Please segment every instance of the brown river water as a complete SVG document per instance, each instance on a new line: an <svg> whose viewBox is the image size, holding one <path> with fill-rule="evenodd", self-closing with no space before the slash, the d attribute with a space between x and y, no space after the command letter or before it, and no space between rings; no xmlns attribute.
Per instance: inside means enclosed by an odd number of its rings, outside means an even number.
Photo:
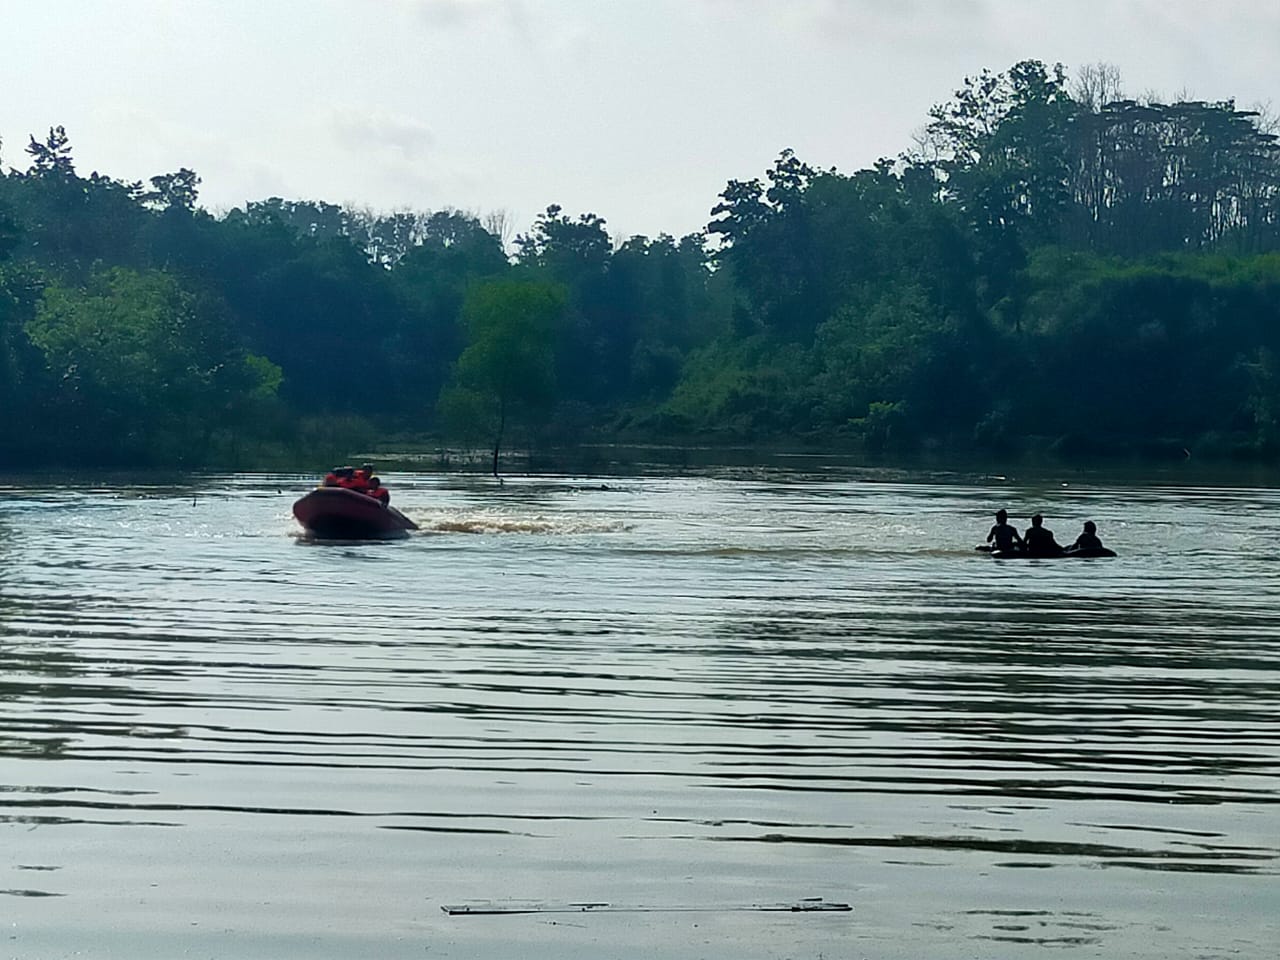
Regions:
<svg viewBox="0 0 1280 960"><path fill-rule="evenodd" d="M1272 958L1280 950L1280 491L1264 486L931 474L741 470L627 477L519 477L389 474L394 502L423 528L408 540L383 545L302 542L289 507L314 479L296 475L205 476L171 484L0 484L0 958L300 960L304 958L794 958ZM1115 560L998 561L973 551L1002 505L1020 528L1037 509L1064 542L1092 518ZM767 910L815 898L851 911ZM523 912L448 914L450 905Z"/></svg>

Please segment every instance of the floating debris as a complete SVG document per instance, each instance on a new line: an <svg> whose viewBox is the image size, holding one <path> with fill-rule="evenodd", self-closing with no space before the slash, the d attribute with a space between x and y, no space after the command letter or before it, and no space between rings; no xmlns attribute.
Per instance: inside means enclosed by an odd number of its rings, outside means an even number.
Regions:
<svg viewBox="0 0 1280 960"><path fill-rule="evenodd" d="M611 904L607 902L534 903L526 902L486 902L456 905L442 905L441 910L451 916L469 916L510 915L544 913L597 913L601 912L662 913L689 912L788 912L799 913L822 912L850 912L853 907L846 903L828 902L818 896L790 903L738 905L678 905L656 906Z"/></svg>

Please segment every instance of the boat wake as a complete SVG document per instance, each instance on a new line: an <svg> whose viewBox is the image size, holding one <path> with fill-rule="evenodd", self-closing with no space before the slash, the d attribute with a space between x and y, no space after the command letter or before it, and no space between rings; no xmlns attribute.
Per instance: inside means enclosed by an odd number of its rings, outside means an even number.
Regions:
<svg viewBox="0 0 1280 960"><path fill-rule="evenodd" d="M630 525L620 520L589 516L514 515L492 511L476 512L415 513L411 515L422 531L439 533L492 534L574 535L625 532L631 529Z"/></svg>

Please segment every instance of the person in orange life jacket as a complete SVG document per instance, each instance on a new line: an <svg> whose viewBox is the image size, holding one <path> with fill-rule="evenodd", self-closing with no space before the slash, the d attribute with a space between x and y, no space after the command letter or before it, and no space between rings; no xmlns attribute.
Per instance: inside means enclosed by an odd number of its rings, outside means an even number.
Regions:
<svg viewBox="0 0 1280 960"><path fill-rule="evenodd" d="M348 466L336 467L332 472L336 478L336 485L342 488L351 489L356 489L356 484L353 467Z"/></svg>
<svg viewBox="0 0 1280 960"><path fill-rule="evenodd" d="M372 464L365 463L353 472L354 483L352 488L359 492L368 493L370 486L370 481L373 477L374 471Z"/></svg>
<svg viewBox="0 0 1280 960"><path fill-rule="evenodd" d="M339 480L337 472L338 468L333 468L325 475L322 486L331 487L339 486Z"/></svg>
<svg viewBox="0 0 1280 960"><path fill-rule="evenodd" d="M368 489L364 491L367 495L376 499L384 506L389 505L390 494L386 489L381 486L380 477L374 476L370 478Z"/></svg>

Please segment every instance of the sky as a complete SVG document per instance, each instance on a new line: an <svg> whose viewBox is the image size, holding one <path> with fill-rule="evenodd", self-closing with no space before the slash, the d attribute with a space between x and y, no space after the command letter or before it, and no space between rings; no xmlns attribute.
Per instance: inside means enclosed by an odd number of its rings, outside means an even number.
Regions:
<svg viewBox="0 0 1280 960"><path fill-rule="evenodd" d="M1033 59L1077 69L1102 62L1118 67L1127 94L1218 100L1280 108L1280 2L1273 0L764 0L0 0L0 166L26 169L28 136L65 126L78 172L138 181L187 166L202 176L200 203L215 213L271 196L353 205L378 211L459 209L481 216L499 212L519 234L549 205L602 216L614 238L700 231L728 180L760 177L785 147L812 166L849 173L909 150L932 105L947 101L967 76Z"/></svg>

